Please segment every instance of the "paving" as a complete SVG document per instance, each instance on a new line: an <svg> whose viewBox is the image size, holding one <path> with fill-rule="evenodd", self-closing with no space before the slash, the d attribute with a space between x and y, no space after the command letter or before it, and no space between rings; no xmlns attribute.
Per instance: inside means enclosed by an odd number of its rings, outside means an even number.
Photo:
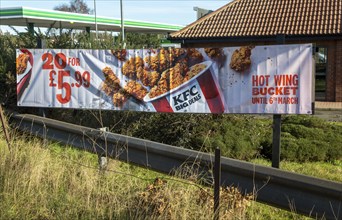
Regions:
<svg viewBox="0 0 342 220"><path fill-rule="evenodd" d="M323 109L338 110L342 111L342 102L320 102L316 101L315 104L315 109Z"/></svg>
<svg viewBox="0 0 342 220"><path fill-rule="evenodd" d="M315 110L314 115L320 118L330 121L342 122L342 102L315 102Z"/></svg>

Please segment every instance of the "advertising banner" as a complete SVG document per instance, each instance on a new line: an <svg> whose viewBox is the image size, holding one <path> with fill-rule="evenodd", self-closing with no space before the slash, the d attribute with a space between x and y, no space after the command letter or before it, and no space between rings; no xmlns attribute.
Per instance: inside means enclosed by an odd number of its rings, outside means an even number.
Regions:
<svg viewBox="0 0 342 220"><path fill-rule="evenodd" d="M312 44L299 44L293 45L251 46L214 48L186 48L119 50L49 49L17 49L17 84L18 106L88 109L121 110L156 112L195 113L242 113L265 114L311 114L312 90Z"/></svg>

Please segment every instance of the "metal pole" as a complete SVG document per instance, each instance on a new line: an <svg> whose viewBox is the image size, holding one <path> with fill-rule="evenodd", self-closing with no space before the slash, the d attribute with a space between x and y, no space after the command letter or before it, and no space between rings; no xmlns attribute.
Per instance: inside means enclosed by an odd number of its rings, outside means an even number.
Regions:
<svg viewBox="0 0 342 220"><path fill-rule="evenodd" d="M279 114L275 114L277 115L273 115L273 131L272 150L272 167L277 168L281 167L280 166L280 159L281 139L281 115ZM276 37L276 42L279 44L285 44L285 42L286 36L283 34L278 34Z"/></svg>
<svg viewBox="0 0 342 220"><path fill-rule="evenodd" d="M95 22L96 37L96 41L98 38L98 30L97 23L96 8L96 0L94 0L94 8Z"/></svg>
<svg viewBox="0 0 342 220"><path fill-rule="evenodd" d="M219 220L219 215L220 197L220 192L221 174L221 161L220 163L221 156L221 152L219 148L216 148L215 151L215 155L214 174L214 220Z"/></svg>
<svg viewBox="0 0 342 220"><path fill-rule="evenodd" d="M281 141L280 143L281 137L281 115L279 114L275 114L277 115L273 115L273 134L272 153L272 167L277 168L281 167L280 166L280 155Z"/></svg>
<svg viewBox="0 0 342 220"><path fill-rule="evenodd" d="M28 32L32 35L34 35L34 23L28 23Z"/></svg>
<svg viewBox="0 0 342 220"><path fill-rule="evenodd" d="M122 46L124 50L126 46L125 41L124 25L123 14L123 5L122 0L120 0L120 6L121 22L121 28L122 42Z"/></svg>

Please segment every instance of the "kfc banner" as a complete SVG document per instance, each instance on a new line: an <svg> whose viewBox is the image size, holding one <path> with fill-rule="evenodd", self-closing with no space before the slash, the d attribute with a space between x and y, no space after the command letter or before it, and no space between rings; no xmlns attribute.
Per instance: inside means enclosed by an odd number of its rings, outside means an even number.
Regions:
<svg viewBox="0 0 342 220"><path fill-rule="evenodd" d="M18 106L88 109L123 110L156 112L197 113L245 113L268 114L311 114L312 90L312 44L299 44L293 45L252 46L216 48L180 48L158 49L122 50L32 49L17 49L17 84Z"/></svg>

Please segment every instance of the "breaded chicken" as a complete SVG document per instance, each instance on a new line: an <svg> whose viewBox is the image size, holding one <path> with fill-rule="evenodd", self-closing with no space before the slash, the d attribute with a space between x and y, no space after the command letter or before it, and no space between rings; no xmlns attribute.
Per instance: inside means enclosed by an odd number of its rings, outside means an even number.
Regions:
<svg viewBox="0 0 342 220"><path fill-rule="evenodd" d="M184 78L184 82L188 81L189 80L195 76L207 67L206 66L205 64L195 64L195 65L190 68L190 69L186 74Z"/></svg>
<svg viewBox="0 0 342 220"><path fill-rule="evenodd" d="M117 92L121 89L120 82L119 78L114 74L113 70L109 67L105 67L102 71L105 77L105 79L102 83L101 86L101 90L106 94L109 96L113 96L111 95Z"/></svg>
<svg viewBox="0 0 342 220"><path fill-rule="evenodd" d="M221 68L223 66L226 59L226 57L222 48L205 48L204 50L205 52L211 60L216 62L219 68Z"/></svg>
<svg viewBox="0 0 342 220"><path fill-rule="evenodd" d="M142 99L146 96L147 92L146 88L145 88L139 83L135 81L131 80L126 84L126 86L124 88L125 91L131 95L139 100L144 100Z"/></svg>
<svg viewBox="0 0 342 220"><path fill-rule="evenodd" d="M203 57L202 55L197 49L193 48L188 48L187 51L187 55L186 57L188 58L188 62L189 66L191 66L195 64L199 63L203 61Z"/></svg>
<svg viewBox="0 0 342 220"><path fill-rule="evenodd" d="M137 75L137 79L141 81L144 86L147 86L152 87L157 84L158 80L159 80L160 74L158 72L154 71L149 71L144 69L144 70L138 72Z"/></svg>
<svg viewBox="0 0 342 220"><path fill-rule="evenodd" d="M170 51L171 51L171 55L173 58L173 60L175 60L184 55L185 55L186 51L184 48L171 48Z"/></svg>
<svg viewBox="0 0 342 220"><path fill-rule="evenodd" d="M172 65L173 59L168 50L164 49L160 49L157 55L155 56L148 56L144 58L145 62L146 62L151 70L159 72L162 72L167 69Z"/></svg>
<svg viewBox="0 0 342 220"><path fill-rule="evenodd" d="M102 71L104 74L106 81L108 81L108 83L116 84L120 85L120 79L118 78L110 67L104 67L106 68L102 69Z"/></svg>
<svg viewBox="0 0 342 220"><path fill-rule="evenodd" d="M121 61L125 61L126 59L127 52L126 49L115 49L117 50L112 49L111 51L114 56L119 60Z"/></svg>
<svg viewBox="0 0 342 220"><path fill-rule="evenodd" d="M176 64L173 68L170 68L169 75L170 86L170 90L177 87L183 83L183 69L180 64Z"/></svg>
<svg viewBox="0 0 342 220"><path fill-rule="evenodd" d="M167 92L177 87L182 84L184 79L183 80L182 68L183 68L180 64L176 64L173 68L170 68L164 71L161 75L161 77L157 85L152 88L149 93L149 97L152 98L158 96Z"/></svg>
<svg viewBox="0 0 342 220"><path fill-rule="evenodd" d="M122 73L126 76L132 79L135 79L138 71L142 71L143 65L144 67L144 62L142 58L138 56L136 57L132 57L127 61L124 64L122 68Z"/></svg>
<svg viewBox="0 0 342 220"><path fill-rule="evenodd" d="M230 68L238 72L242 72L246 70L250 67L251 63L251 58L250 60L251 53L251 49L254 47L248 46L244 46L246 47L241 47L241 48L234 51L232 55L230 64Z"/></svg>
<svg viewBox="0 0 342 220"><path fill-rule="evenodd" d="M25 54L26 53L21 53L16 59L16 71L17 75L23 74L25 71L27 67L27 63L29 59L29 55Z"/></svg>
<svg viewBox="0 0 342 220"><path fill-rule="evenodd" d="M119 91L121 88L119 84L115 84L111 83L106 80L103 82L102 82L101 86L101 90L104 91L105 94L109 96L110 96L114 93Z"/></svg>
<svg viewBox="0 0 342 220"><path fill-rule="evenodd" d="M204 49L209 58L213 59L222 56L223 52L222 48L206 48Z"/></svg>
<svg viewBox="0 0 342 220"><path fill-rule="evenodd" d="M122 90L120 90L120 91L114 94L112 98L112 99L114 106L118 107L122 107L127 101L129 99L130 95Z"/></svg>
<svg viewBox="0 0 342 220"><path fill-rule="evenodd" d="M175 67L179 68L179 70L182 75L182 76L186 76L185 75L189 70L188 60L187 58L183 58L178 60L177 60L175 64Z"/></svg>

